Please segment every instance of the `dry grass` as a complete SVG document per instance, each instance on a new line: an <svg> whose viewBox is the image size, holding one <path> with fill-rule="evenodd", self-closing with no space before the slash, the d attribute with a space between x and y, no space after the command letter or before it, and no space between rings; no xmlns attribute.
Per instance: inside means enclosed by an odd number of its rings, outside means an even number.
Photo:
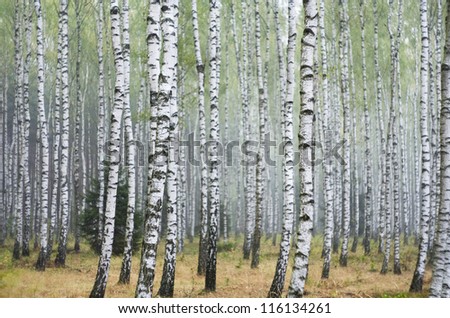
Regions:
<svg viewBox="0 0 450 318"><path fill-rule="evenodd" d="M343 268L338 265L338 255L333 255L332 266L329 280L320 280L322 261L320 257L322 240L316 237L313 244L308 282L306 287L307 297L423 297L427 294L408 294L409 285L413 273L417 250L416 246L402 246L402 275L394 275L391 270L387 275L379 275L382 259L382 255L364 256L359 245L358 253L350 253L348 267ZM218 256L217 292L213 293L203 293L204 278L196 275L197 257L197 242L187 244L184 253L178 256L175 289L175 297L266 297L272 280L278 253L278 246L272 246L270 241L263 240L261 262L259 269L250 269L250 261L242 259L241 243L228 243ZM98 258L83 244L81 253L69 252L65 269L50 267L44 272L36 272L33 266L37 256L37 251L29 257L16 262L12 261L10 243L4 248L0 248L0 297L87 297L92 287L96 272ZM130 285L117 285L121 262L121 257L113 257L106 297L133 297L137 276L139 259L136 255L133 259L133 272ZM154 293L158 289L162 271L162 247L160 249ZM430 270L426 273L424 290L428 289L430 278ZM289 279L291 266L287 274Z"/></svg>

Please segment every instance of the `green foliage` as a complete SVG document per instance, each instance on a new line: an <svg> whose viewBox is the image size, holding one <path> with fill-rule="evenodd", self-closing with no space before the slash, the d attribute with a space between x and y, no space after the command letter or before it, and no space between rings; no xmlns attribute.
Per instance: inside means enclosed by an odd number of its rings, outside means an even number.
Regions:
<svg viewBox="0 0 450 318"><path fill-rule="evenodd" d="M97 180L93 180L94 188L96 190L87 192L86 202L87 208L81 215L81 234L89 243L92 249L98 253L100 253L102 243L97 241L98 233L98 229L99 211L97 205L97 199L99 195L99 184ZM113 249L112 251L114 255L120 255L123 253L126 241L125 239L127 212L128 191L126 183L119 183L117 194L114 234ZM135 211L134 220L133 245L133 251L139 250L140 242L142 238L142 229L143 219L141 214L137 211Z"/></svg>
<svg viewBox="0 0 450 318"><path fill-rule="evenodd" d="M217 246L218 253L223 252L230 252L235 250L236 248L236 242L233 242L230 241L226 242L219 242Z"/></svg>

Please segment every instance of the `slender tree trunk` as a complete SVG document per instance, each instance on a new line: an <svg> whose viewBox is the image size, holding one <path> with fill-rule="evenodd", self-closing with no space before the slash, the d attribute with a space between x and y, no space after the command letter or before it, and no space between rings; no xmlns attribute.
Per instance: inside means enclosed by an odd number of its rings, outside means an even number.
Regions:
<svg viewBox="0 0 450 318"><path fill-rule="evenodd" d="M3 247L6 239L7 229L7 213L6 186L7 182L6 167L7 149L6 134L7 132L5 123L6 123L5 119L7 116L7 107L5 102L4 104L4 84L3 79L0 79L0 141L0 149L4 150L0 154L1 163L0 164L0 247Z"/></svg>
<svg viewBox="0 0 450 318"><path fill-rule="evenodd" d="M341 16L340 25L342 48L342 57L341 81L342 99L344 123L344 140L350 140L350 105L349 82L349 60L348 56L349 46L348 7L347 0L341 0ZM343 156L344 160L343 173L343 190L342 194L343 198L343 238L340 258L339 262L341 266L347 266L348 249L348 245L350 233L350 146L346 142L343 147Z"/></svg>
<svg viewBox="0 0 450 318"><path fill-rule="evenodd" d="M450 126L450 18L446 18L446 38L444 50L444 55L442 63L442 105L438 105L441 113L440 118L441 161L440 172L441 179L440 182L440 199L438 219L438 230L436 234L435 249L433 259L433 272L429 295L429 297L435 298L442 297L444 292L443 287L447 273L446 272L446 263L450 248L449 239L450 235L449 231L450 185ZM450 12L450 5L447 8L447 16ZM439 0L438 2L440 6L443 2Z"/></svg>
<svg viewBox="0 0 450 318"><path fill-rule="evenodd" d="M119 283L125 284L129 284L130 280L133 240L134 224L134 220L136 204L136 142L133 135L133 127L131 118L130 101L130 49L129 26L129 9L128 0L123 0L122 14L123 50L124 88L123 87L124 97L124 122L125 138L126 142L124 146L126 153L127 178L128 192L127 213L125 237L126 242L123 255L121 271L119 279Z"/></svg>
<svg viewBox="0 0 450 318"><path fill-rule="evenodd" d="M210 42L209 46L210 68L210 107L211 109L210 138L212 145L209 150L208 157L210 166L209 183L210 181L209 191L209 231L207 251L207 259L205 277L205 291L216 291L216 278L218 226L218 217L220 208L219 185L219 167L218 150L217 146L220 141L219 132L219 83L217 74L220 72L218 49L220 41L220 12L221 4L220 0L210 0Z"/></svg>
<svg viewBox="0 0 450 318"><path fill-rule="evenodd" d="M244 152L245 160L245 192L245 222L244 233L243 256L244 259L249 259L250 257L253 234L253 218L255 214L253 192L253 179L254 167L248 164L249 156L247 147ZM249 141L251 137L250 110L250 102L251 92L250 90L251 68L249 61L250 50L249 35L248 33L244 32L242 36L242 43L243 65L242 70L244 74L243 76L245 91L245 101L243 105L244 141ZM241 18L242 24L242 30L250 29L250 25L247 20L248 11L247 8L247 0L245 0L241 2L242 4Z"/></svg>
<svg viewBox="0 0 450 318"><path fill-rule="evenodd" d="M178 178L178 154L180 150L178 140L179 132L177 83L178 79L177 64L173 70L171 87L170 108L171 115L170 130L169 161L167 175L167 206L166 210L167 216L167 230L163 271L160 288L158 292L159 296L164 297L173 297L174 291L175 275L177 251L178 229L179 225L177 216L180 211L177 208L177 199L179 187ZM173 20L174 28L178 30L178 7L174 6ZM175 44L173 51L173 55L178 61L178 49Z"/></svg>
<svg viewBox="0 0 450 318"><path fill-rule="evenodd" d="M374 62L376 81L376 106L378 121L378 130L381 144L380 148L379 171L380 171L379 180L381 180L384 169L385 146L386 142L384 128L382 97L382 82L379 61L378 22L378 13L377 0L373 0L374 35ZM382 182L379 182L378 208L379 224L379 233L381 236L384 226L384 216L383 218L384 209L385 191L384 193ZM370 223L370 219L366 217L364 240L364 245L365 255L369 255L371 250L370 245L370 238L372 230Z"/></svg>
<svg viewBox="0 0 450 318"><path fill-rule="evenodd" d="M194 44L196 59L196 66L198 78L198 98L199 120L200 154L200 168L201 172L200 181L201 186L200 191L200 227L199 250L199 254L197 272L198 275L204 275L206 270L206 262L207 256L206 252L208 229L208 174L205 155L206 147L206 126L205 103L205 67L202 60L198 22L197 11L197 0L192 0L192 15L194 40Z"/></svg>
<svg viewBox="0 0 450 318"><path fill-rule="evenodd" d="M62 78L61 69L62 71L62 54L63 52L62 47L63 43L62 42L63 36L62 32L58 32L58 46L55 85L55 106L52 112L52 128L53 132L52 137L52 165L53 169L52 176L52 184L51 203L49 229L49 237L47 253L47 261L50 260L53 249L53 244L55 235L57 232L57 220L61 207L60 187L61 183L60 174L61 176L61 163L60 161L61 157L60 153L61 145L61 115L62 96L61 92ZM62 15L59 14L58 29L62 31L62 21L63 23Z"/></svg>
<svg viewBox="0 0 450 318"><path fill-rule="evenodd" d="M429 42L427 0L421 0L420 6L421 26L421 44L422 48L421 55L421 97L420 101L421 107L421 118L420 122L422 146L422 162L421 185L421 204L420 227L420 240L418 257L416 267L410 288L410 292L420 292L422 289L428 248L429 238L430 198L431 160L428 127L428 113L429 73L428 62L429 64Z"/></svg>
<svg viewBox="0 0 450 318"><path fill-rule="evenodd" d="M98 83L98 122L97 145L97 171L99 187L99 196L97 201L98 213L98 237L97 239L99 248L101 246L104 224L104 205L105 181L104 179L105 171L104 161L106 148L105 129L105 96L104 69L103 46L103 0L97 0L97 51L99 72Z"/></svg>
<svg viewBox="0 0 450 318"><path fill-rule="evenodd" d="M82 97L80 76L81 68L81 33L80 0L75 0L76 28L77 48L75 77L76 97L76 107L75 130L74 136L75 140L75 145L73 149L73 157L74 165L73 169L74 191L75 210L73 215L74 219L74 223L75 243L74 248L75 252L80 252L80 240L79 215L81 214L83 197L84 197L83 180L83 168L81 162L81 158L83 150L83 144L81 128L81 122L83 117L82 110Z"/></svg>
<svg viewBox="0 0 450 318"><path fill-rule="evenodd" d="M244 133L246 122L246 114L248 107L247 102L247 98L245 66L241 58L241 53L237 37L236 24L235 14L233 2L231 4L231 24L232 28L233 40L235 51L236 58L237 70L239 81L240 96L242 105L242 118L241 122L242 128L239 129L239 140L242 140L242 136ZM240 163L239 162L238 175L238 183L237 187L238 195L236 222L236 238L240 235L242 231L241 226L241 209L241 176L242 176ZM247 196L245 193L245 199ZM244 58L245 61L245 55Z"/></svg>
<svg viewBox="0 0 450 318"><path fill-rule="evenodd" d="M324 167L325 173L324 177L325 197L325 216L323 252L323 260L324 258L321 278L325 279L329 278L329 274L331 259L331 253L333 229L333 200L332 177L332 168L330 158L324 158ZM325 5L324 0L320 0L319 13L319 24L321 43L322 67L322 91L324 92L323 101L323 125L324 129L329 131L330 106L328 78L328 59L326 43L325 22ZM331 146L331 141L332 137L329 133L324 135L325 141L325 154L329 153Z"/></svg>
<svg viewBox="0 0 450 318"><path fill-rule="evenodd" d="M68 185L69 167L69 87L68 52L69 48L68 27L68 0L61 0L60 5L60 13L59 11L61 22L60 26L61 38L61 108L62 112L61 135L61 147L60 168L61 210L58 251L55 261L55 265L58 267L65 267L67 242L69 226L69 189Z"/></svg>
<svg viewBox="0 0 450 318"><path fill-rule="evenodd" d="M262 224L263 212L265 207L264 205L265 167L264 158L265 120L264 112L267 102L265 94L264 80L262 56L261 55L261 33L259 1L255 0L255 34L256 50L257 68L258 86L259 98L258 102L259 106L259 145L257 157L256 176L256 203L255 226L253 234L252 249L252 255L251 268L257 268L259 264L260 248L260 242L262 234Z"/></svg>
<svg viewBox="0 0 450 318"><path fill-rule="evenodd" d="M21 153L22 151L20 166L22 170L23 182L23 226L22 249L22 256L29 256L30 252L29 243L31 235L31 187L29 165L30 141L30 118L29 85L29 77L31 61L31 35L32 13L33 11L30 3L24 2L24 18L25 56L23 70L23 102L21 115L23 120L22 127L22 138Z"/></svg>
<svg viewBox="0 0 450 318"><path fill-rule="evenodd" d="M316 97L314 94L314 59L317 39L318 15L317 0L303 0L303 4L305 12L303 37L302 38L301 61L300 74L301 78L300 89L301 104L300 109L300 127L299 138L300 160L300 210L295 258L291 280L289 288L288 297L302 297L304 294L304 288L308 272L309 258L311 246L313 221L314 217L314 174L313 163L314 159L313 155L314 137L314 108Z"/></svg>
<svg viewBox="0 0 450 318"><path fill-rule="evenodd" d="M40 235L40 251L36 266L36 270L44 271L47 259L47 230L49 203L49 147L47 122L45 113L44 96L45 91L44 54L43 20L40 0L34 0L37 19L36 33L37 41L37 52L38 74L38 101L40 134L41 138L41 157L40 174L39 178L41 178L40 183L41 188L40 191L41 224Z"/></svg>
<svg viewBox="0 0 450 318"><path fill-rule="evenodd" d="M23 75L22 52L22 19L20 13L22 9L21 0L16 0L15 5L14 31L15 47L15 85L14 108L14 114L13 123L15 126L13 133L15 146L12 166L15 170L15 178L13 179L13 183L16 187L14 204L15 226L15 239L13 253L13 259L20 259L20 253L22 244L23 226L22 210L23 194L22 180L23 176L20 168L18 164L20 159L20 150L21 146L20 141L20 134L22 121L20 114L23 101Z"/></svg>
<svg viewBox="0 0 450 318"><path fill-rule="evenodd" d="M121 43L121 32L120 9L118 0L111 0L110 10L112 43L113 45L116 74L114 93L114 106L111 113L111 123L108 148L110 160L109 159L107 193L105 211L105 217L104 230L101 250L96 277L93 288L90 294L90 298L103 298L105 293L109 273L110 261L112 253L112 246L114 238L114 229L116 208L117 190L119 179L120 151L121 142L120 137L121 126L124 104L124 72L123 49Z"/></svg>

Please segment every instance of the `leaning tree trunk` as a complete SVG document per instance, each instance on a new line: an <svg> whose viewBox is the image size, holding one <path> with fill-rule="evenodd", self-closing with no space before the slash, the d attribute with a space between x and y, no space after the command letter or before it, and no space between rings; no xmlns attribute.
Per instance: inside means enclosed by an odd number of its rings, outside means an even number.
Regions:
<svg viewBox="0 0 450 318"><path fill-rule="evenodd" d="M122 118L124 103L124 77L123 52L121 42L121 31L120 10L118 0L111 0L110 12L111 24L111 31L116 73L115 87L114 92L114 104L110 118L111 122L108 147L110 159L109 163L108 172L107 196L106 198L104 230L101 250L96 277L93 288L90 294L90 298L103 298L104 296L108 279L114 234L115 214L116 210L117 190L119 179L120 151L120 135Z"/></svg>
<svg viewBox="0 0 450 318"><path fill-rule="evenodd" d="M129 9L128 0L123 0L122 16L123 30L123 57L124 79L124 86L123 90L124 94L124 124L126 145L124 145L126 153L127 175L128 195L125 240L126 241L123 255L121 271L119 278L119 283L125 284L129 284L130 280L133 241L134 223L134 219L136 203L136 168L135 163L136 145L133 133L133 129L131 117L130 102L130 49L129 26Z"/></svg>
<svg viewBox="0 0 450 318"><path fill-rule="evenodd" d="M36 270L44 271L47 259L47 230L49 203L48 201L49 197L49 149L47 121L45 113L44 96L45 91L44 86L45 82L44 63L44 48L43 25L43 21L40 0L35 0L35 7L37 19L36 31L37 45L38 82L38 103L39 117L41 152L41 157L40 176L36 176L37 178L41 178L40 185L41 196L40 201L41 213L40 246L40 251L36 266Z"/></svg>
<svg viewBox="0 0 450 318"><path fill-rule="evenodd" d="M292 142L293 138L293 119L292 110L294 97L295 81L295 72L294 65L296 42L297 18L295 8L295 0L289 0L289 8L288 19L289 27L289 32L287 52L287 71L285 74L285 65L283 59L280 27L278 19L278 3L274 13L276 26L279 69L280 75L280 96L282 111L281 111L283 123L289 122L289 125L284 124L282 128L284 137L284 183L283 192L284 196L283 213L283 220L280 245L280 251L268 297L279 298L282 294L285 282L291 244L291 240L294 218L294 209L293 160L293 146Z"/></svg>
<svg viewBox="0 0 450 318"><path fill-rule="evenodd" d="M159 233L162 210L162 206L167 177L168 163L168 148L169 138L172 82L173 72L177 64L177 36L176 17L178 14L178 0L163 0L161 7L162 14L161 27L164 41L163 42L164 59L162 65L160 79L159 92L156 93L158 97L157 130L157 136L154 154L154 162L159 164L154 166L148 180L148 197L144 225L144 236L142 250L140 271L136 291L136 297L143 298L148 298L152 297L155 274L156 259L157 247L159 239ZM159 8L159 3L152 3L150 7L152 9L153 4ZM149 59L153 57L151 53Z"/></svg>
<svg viewBox="0 0 450 318"><path fill-rule="evenodd" d="M60 188L61 193L60 198L61 206L60 227L58 251L55 261L55 265L61 267L65 266L68 231L69 211L69 190L68 186L69 166L69 85L68 52L69 48L68 25L68 0L61 0L60 5L60 12L59 12L61 21L60 25L61 39L61 107L62 112L61 135L60 179Z"/></svg>
<svg viewBox="0 0 450 318"><path fill-rule="evenodd" d="M305 12L304 25L304 30L302 39L301 62L300 73L301 77L300 90L301 101L300 108L300 127L299 138L300 160L300 210L295 257L292 276L289 288L288 297L302 297L304 294L304 288L308 272L309 256L311 247L312 233L314 214L314 173L313 169L314 125L314 107L316 98L314 95L314 60L317 38L318 17L317 0L303 0L303 4Z"/></svg>
<svg viewBox="0 0 450 318"><path fill-rule="evenodd" d="M421 26L421 47L421 97L420 101L421 107L421 120L420 120L422 147L421 199L420 232L420 240L418 257L414 274L410 288L410 292L419 292L422 290L427 254L428 250L429 236L430 201L431 161L429 136L428 127L428 118L429 68L429 44L428 21L427 0L421 0L420 6Z"/></svg>
<svg viewBox="0 0 450 318"><path fill-rule="evenodd" d="M444 51L444 58L442 62L442 105L438 105L441 113L440 118L441 161L440 172L441 177L440 184L440 199L438 219L438 229L435 244L435 249L433 259L433 272L429 295L429 297L436 298L443 296L443 286L446 274L446 261L450 248L449 240L450 202L450 106L450 18L446 19L446 39ZM447 15L450 15L450 5L447 8ZM440 5L442 0L438 0Z"/></svg>
<svg viewBox="0 0 450 318"><path fill-rule="evenodd" d="M216 291L217 242L218 236L218 217L220 208L219 185L219 178L218 143L220 142L219 131L219 83L217 75L220 72L218 60L218 48L220 40L220 12L221 4L220 0L210 1L210 42L209 46L210 66L210 106L211 110L210 137L212 144L209 150L208 156L210 167L209 181L210 183L209 192L209 231L207 251L207 259L205 277L205 291Z"/></svg>

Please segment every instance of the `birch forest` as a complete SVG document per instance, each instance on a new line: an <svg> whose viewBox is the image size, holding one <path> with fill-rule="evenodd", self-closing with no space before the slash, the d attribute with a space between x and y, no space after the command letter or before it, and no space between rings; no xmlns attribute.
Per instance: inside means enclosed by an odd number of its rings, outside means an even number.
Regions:
<svg viewBox="0 0 450 318"><path fill-rule="evenodd" d="M450 5L444 0L146 0L0 0L0 297L273 297L450 297Z"/></svg>

